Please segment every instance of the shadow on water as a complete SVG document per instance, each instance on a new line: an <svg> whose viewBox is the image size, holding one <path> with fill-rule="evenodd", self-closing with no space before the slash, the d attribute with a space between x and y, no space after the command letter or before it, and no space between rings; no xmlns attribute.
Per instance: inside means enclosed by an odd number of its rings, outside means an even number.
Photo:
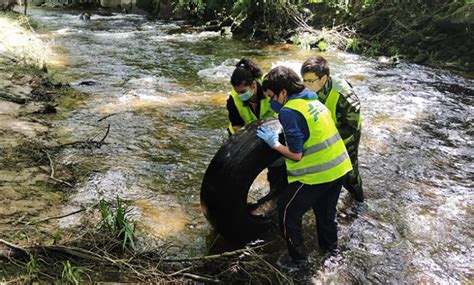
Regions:
<svg viewBox="0 0 474 285"><path fill-rule="evenodd" d="M111 17L93 16L90 22L82 22L74 15L32 9L33 18L44 26L41 31L45 39L53 39L60 53L62 66L56 68L64 77L74 81L93 80L98 84L74 86L90 95L75 108L57 107L64 115L55 124L62 140L66 142L100 135L107 124L112 125L105 147L85 153L80 151L64 151L61 156L62 163L88 162L92 170L63 208L65 213L81 206L93 204L99 196L113 200L117 195L134 206L133 217L148 234L164 243L172 243L184 247L185 253L203 254L236 248L217 240L200 211L199 194L202 177L211 159L226 137L227 114L225 108L230 75L235 61L244 56L253 58L267 71L277 63L299 64L317 52L303 51L287 45L265 45L238 41L210 32L195 33L180 31L177 23L151 22L141 16L115 14ZM388 65L371 59L339 52L328 52L323 55L329 60L333 74L349 79L362 103L363 129L359 160L367 198L363 205L355 205L344 191L338 208L340 254L324 261L315 242L314 218L309 214L305 217L304 230L306 243L312 252L313 267L305 273L287 272L302 282L341 283L469 283L473 276L472 235L473 201L473 99L474 81L448 72L402 62ZM271 254L275 263L285 252L283 242L279 243Z"/></svg>

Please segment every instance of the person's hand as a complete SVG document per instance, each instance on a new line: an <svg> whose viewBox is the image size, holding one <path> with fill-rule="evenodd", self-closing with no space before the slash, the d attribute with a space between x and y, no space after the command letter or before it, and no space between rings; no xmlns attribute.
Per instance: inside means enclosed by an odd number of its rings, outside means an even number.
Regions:
<svg viewBox="0 0 474 285"><path fill-rule="evenodd" d="M263 140L272 148L273 148L279 144L278 135L278 133L269 127L264 126L260 128L259 128L256 133L257 137L261 138Z"/></svg>

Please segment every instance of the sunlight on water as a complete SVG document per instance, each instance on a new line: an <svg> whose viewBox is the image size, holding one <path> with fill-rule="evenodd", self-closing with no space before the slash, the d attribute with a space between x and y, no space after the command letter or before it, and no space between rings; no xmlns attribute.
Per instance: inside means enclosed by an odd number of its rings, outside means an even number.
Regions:
<svg viewBox="0 0 474 285"><path fill-rule="evenodd" d="M140 222L148 229L152 232L155 237L163 239L173 238L181 234L187 229L187 224L189 223L190 219L182 209L180 203L167 201L159 202L155 199L151 200L139 200L134 203L141 210Z"/></svg>

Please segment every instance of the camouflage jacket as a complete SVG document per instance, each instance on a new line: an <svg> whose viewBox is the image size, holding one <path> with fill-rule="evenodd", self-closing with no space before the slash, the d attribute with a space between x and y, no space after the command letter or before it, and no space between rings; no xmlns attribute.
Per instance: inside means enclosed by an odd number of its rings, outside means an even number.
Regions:
<svg viewBox="0 0 474 285"><path fill-rule="evenodd" d="M337 78L330 77L323 88L318 93L318 98L324 104L335 82L340 82L339 86L343 86L346 88L342 88L338 91L340 95L336 108L336 126L342 138L345 139L354 134L353 140L360 140L360 129L358 123L360 116L360 102L352 87L348 82L337 79Z"/></svg>

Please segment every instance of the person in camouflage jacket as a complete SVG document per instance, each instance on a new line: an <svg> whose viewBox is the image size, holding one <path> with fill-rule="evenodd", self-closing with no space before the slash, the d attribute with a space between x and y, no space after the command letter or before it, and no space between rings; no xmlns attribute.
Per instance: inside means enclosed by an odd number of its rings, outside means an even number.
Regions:
<svg viewBox="0 0 474 285"><path fill-rule="evenodd" d="M344 183L344 187L350 192L356 201L363 202L364 198L362 186L362 180L358 168L358 148L361 135L360 102L352 87L349 82L342 80L330 75L330 71L328 63L322 56L316 56L310 58L304 62L301 68L301 73L306 87L313 92L317 92L319 100L331 111L333 119L349 154L353 167L353 169L347 177Z"/></svg>

